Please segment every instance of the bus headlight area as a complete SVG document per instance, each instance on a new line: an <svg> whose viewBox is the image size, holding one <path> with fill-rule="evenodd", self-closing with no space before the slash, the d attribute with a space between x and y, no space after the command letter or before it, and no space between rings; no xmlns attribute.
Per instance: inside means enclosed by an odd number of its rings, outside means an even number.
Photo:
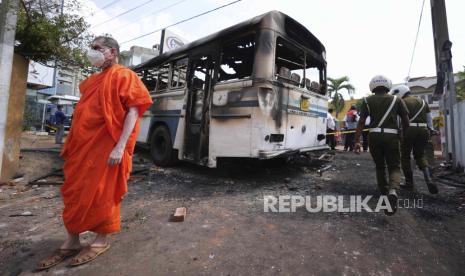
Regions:
<svg viewBox="0 0 465 276"><path fill-rule="evenodd" d="M271 116L276 112L278 104L278 96L276 92L271 88L265 87L260 87L259 90L258 94L258 98L259 106L264 116Z"/></svg>

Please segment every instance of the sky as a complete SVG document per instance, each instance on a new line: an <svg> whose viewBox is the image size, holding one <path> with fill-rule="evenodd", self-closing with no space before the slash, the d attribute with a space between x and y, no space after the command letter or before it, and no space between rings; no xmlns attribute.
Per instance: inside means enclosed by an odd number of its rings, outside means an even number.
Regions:
<svg viewBox="0 0 465 276"><path fill-rule="evenodd" d="M423 0L243 0L232 5L170 28L169 29L186 39L192 41L272 10L278 10L297 20L317 37L326 46L328 69L328 76L334 78L348 76L355 89L355 98L369 94L368 83L373 76L380 74L387 76L395 83L402 83L407 77ZM121 43L143 34L150 32L233 1L232 0L120 0L106 8L102 8L116 0L82 0L85 7L82 12L91 27L90 31L97 35L109 33ZM436 75L435 68L434 46L432 30L430 1L426 0L410 77L432 76ZM454 71L462 70L465 63L465 0L446 0L449 32L449 37L453 44L452 49ZM160 31L143 38L120 45L122 50L126 50L135 45L151 48L160 41ZM146 4L124 15L114 18L121 13L144 3Z"/></svg>

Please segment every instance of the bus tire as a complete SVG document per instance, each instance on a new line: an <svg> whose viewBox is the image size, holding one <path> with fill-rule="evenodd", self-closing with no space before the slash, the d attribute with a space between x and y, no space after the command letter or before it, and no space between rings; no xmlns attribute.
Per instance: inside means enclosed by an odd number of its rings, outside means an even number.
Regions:
<svg viewBox="0 0 465 276"><path fill-rule="evenodd" d="M153 131L151 135L150 142L150 151L152 159L155 164L159 166L169 166L173 164L176 159L175 152L169 130L166 126L161 125L161 126L156 127Z"/></svg>

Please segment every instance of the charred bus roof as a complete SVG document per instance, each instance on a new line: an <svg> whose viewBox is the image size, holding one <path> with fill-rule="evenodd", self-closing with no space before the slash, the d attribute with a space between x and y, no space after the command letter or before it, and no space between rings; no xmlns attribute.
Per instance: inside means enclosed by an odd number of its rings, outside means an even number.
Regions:
<svg viewBox="0 0 465 276"><path fill-rule="evenodd" d="M305 27L295 20L283 13L278 11L270 11L270 12L260 15L207 36L187 44L179 48L162 54L142 64L132 67L133 70L137 70L145 67L163 63L164 61L177 56L189 50L216 40L220 40L225 38L252 30L259 29L271 29L293 40L301 45L314 51L321 56L325 49L323 44L308 30Z"/></svg>

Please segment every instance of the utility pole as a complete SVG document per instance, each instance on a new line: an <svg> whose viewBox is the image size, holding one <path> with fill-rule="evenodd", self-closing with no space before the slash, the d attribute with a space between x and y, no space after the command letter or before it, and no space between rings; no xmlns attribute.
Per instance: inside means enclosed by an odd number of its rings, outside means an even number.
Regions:
<svg viewBox="0 0 465 276"><path fill-rule="evenodd" d="M10 89L10 85L12 69L15 37L16 30L17 16L19 5L19 0L2 0L0 8L0 177L2 174L2 166L4 153L6 126L8 114L8 108Z"/></svg>
<svg viewBox="0 0 465 276"><path fill-rule="evenodd" d="M53 80L53 86L55 89L54 93L56 96L57 92L57 77L58 71L57 64L57 60L55 59L54 75ZM61 0L60 14L61 16L63 15L64 5L64 0ZM44 124L42 124L41 131L44 131ZM44 121L44 118L42 118L42 121Z"/></svg>
<svg viewBox="0 0 465 276"><path fill-rule="evenodd" d="M445 130L446 142L445 151L447 161L452 161L453 168L456 168L457 164L456 138L459 138L459 142L461 141L460 137L456 137L457 132L460 136L460 131L455 131L456 127L461 127L460 118L455 118L454 113L454 107L456 104L456 97L455 84L452 63L452 55L451 51L452 43L449 39L445 0L431 0L431 6L433 33L434 40L437 78L436 88L433 94L433 98L437 100L442 96L441 105L444 111L445 121ZM456 119L458 119L458 124L456 124Z"/></svg>

